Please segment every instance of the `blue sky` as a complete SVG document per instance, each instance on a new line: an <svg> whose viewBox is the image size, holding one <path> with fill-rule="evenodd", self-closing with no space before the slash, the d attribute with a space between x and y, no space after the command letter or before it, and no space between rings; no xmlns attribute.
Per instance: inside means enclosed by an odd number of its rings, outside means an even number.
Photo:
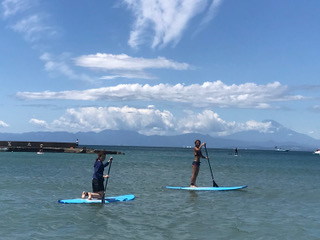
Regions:
<svg viewBox="0 0 320 240"><path fill-rule="evenodd" d="M1 80L0 97L0 132L61 131L77 132L82 131L101 131L107 129L133 130L148 135L156 134L167 135L196 132L219 136L227 135L246 130L270 131L270 122L264 120L273 120L298 132L320 139L320 80L320 47L320 1L277 0L237 0L157 0L82 1L74 0L63 1L49 0L1 0L0 27L1 44L0 51Z"/></svg>

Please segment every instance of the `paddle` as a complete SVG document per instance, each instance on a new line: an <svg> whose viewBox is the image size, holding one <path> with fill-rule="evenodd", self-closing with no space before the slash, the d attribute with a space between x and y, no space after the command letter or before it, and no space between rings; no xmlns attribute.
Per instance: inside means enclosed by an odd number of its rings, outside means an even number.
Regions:
<svg viewBox="0 0 320 240"><path fill-rule="evenodd" d="M206 155L208 162L211 174L213 183L213 187L219 187L215 181L214 178L211 166L208 155L208 151L207 150L206 145L204 145L205 149Z"/></svg>
<svg viewBox="0 0 320 240"><path fill-rule="evenodd" d="M109 177L107 178L106 179L106 183L104 188L104 192L102 197L101 202L103 205L105 202L105 194L108 182ZM111 174L110 173L111 166L112 162L112 159L109 164L108 173L107 175Z"/></svg>

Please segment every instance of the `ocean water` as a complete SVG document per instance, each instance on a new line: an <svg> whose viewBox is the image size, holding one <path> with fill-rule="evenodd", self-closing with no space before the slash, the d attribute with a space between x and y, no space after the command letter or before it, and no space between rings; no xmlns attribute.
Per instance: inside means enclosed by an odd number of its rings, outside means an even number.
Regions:
<svg viewBox="0 0 320 240"><path fill-rule="evenodd" d="M320 157L309 152L286 152L243 150L239 149L239 156L233 156L233 150L223 149L208 149L215 180L221 186L249 185L245 190L222 192L195 192L165 189L165 186L189 186L191 177L193 156L192 149L182 148L161 148L119 147L105 146L106 150L116 150L126 153L122 155L114 155L106 196L133 194L137 197L134 201L106 204L59 204L58 199L78 198L83 190L91 191L91 179L95 154L46 153L40 156L34 153L10 153L0 152L0 213L0 239L158 239L300 239L319 239L320 233ZM206 159L202 159L197 186L212 186L210 170Z"/></svg>

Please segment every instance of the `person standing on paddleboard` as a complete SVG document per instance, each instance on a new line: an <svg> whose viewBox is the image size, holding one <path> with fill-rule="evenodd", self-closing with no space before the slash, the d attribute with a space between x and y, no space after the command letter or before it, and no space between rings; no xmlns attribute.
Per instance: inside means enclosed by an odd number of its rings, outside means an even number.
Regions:
<svg viewBox="0 0 320 240"><path fill-rule="evenodd" d="M197 187L196 184L196 179L198 175L200 167L200 158L204 158L207 159L207 157L203 156L201 150L202 147L206 145L206 143L202 143L201 145L201 141L197 139L195 142L195 146L193 152L194 152L194 156L195 158L192 164L193 172L192 171L191 182L190 187Z"/></svg>
<svg viewBox="0 0 320 240"><path fill-rule="evenodd" d="M111 156L106 164L102 162L106 159L106 152L101 150L98 154L98 158L96 160L94 164L94 171L92 181L92 192L87 192L83 191L82 194L81 198L85 198L87 195L89 200L93 199L91 198L96 198L101 199L104 193L104 178L109 178L109 175L104 175L104 168L110 164L110 163L113 159Z"/></svg>

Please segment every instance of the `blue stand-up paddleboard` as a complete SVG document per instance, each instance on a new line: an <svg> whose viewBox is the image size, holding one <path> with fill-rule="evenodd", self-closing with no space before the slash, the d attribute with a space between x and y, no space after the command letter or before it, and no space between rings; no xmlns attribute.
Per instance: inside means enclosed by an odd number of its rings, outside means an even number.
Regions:
<svg viewBox="0 0 320 240"><path fill-rule="evenodd" d="M247 185L243 185L243 186L224 187L181 187L167 186L165 187L169 189L182 190L201 191L224 191L237 190L242 189L247 187Z"/></svg>
<svg viewBox="0 0 320 240"><path fill-rule="evenodd" d="M83 204L90 203L88 204L95 203L100 203L101 205L101 199L94 199L94 198L90 200L86 199L78 198L74 199L70 199L58 200L59 203L70 204L80 204L85 203ZM120 196L110 197L105 197L105 203L121 202L126 201L130 201L134 199L136 197L133 195L124 195Z"/></svg>
<svg viewBox="0 0 320 240"><path fill-rule="evenodd" d="M226 191L237 190L242 189L247 187L247 185L238 186L220 187L217 184L214 179L214 178L211 166L209 159L208 152L205 144L204 146L206 154L206 157L205 157L208 161L208 163L210 170L213 186L214 187L180 187L170 186L166 186L166 188L170 189L181 190L200 191Z"/></svg>

